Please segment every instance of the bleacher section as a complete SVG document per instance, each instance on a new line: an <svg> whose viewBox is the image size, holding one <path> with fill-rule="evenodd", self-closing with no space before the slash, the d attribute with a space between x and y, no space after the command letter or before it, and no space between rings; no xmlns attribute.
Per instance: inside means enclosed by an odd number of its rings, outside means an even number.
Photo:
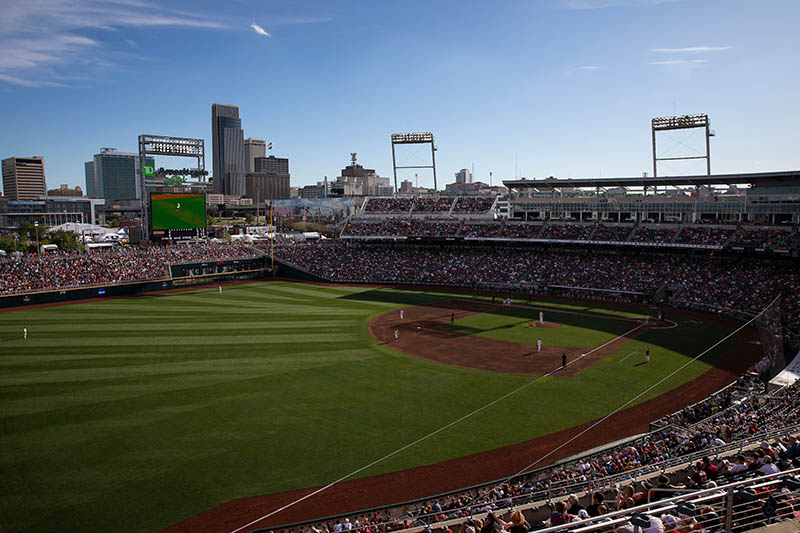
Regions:
<svg viewBox="0 0 800 533"><path fill-rule="evenodd" d="M577 244L613 244L618 246L635 247L691 248L713 250L756 251L788 254L800 251L800 236L796 227L780 228L765 226L704 225L700 224L652 224L573 222L550 221L546 222L486 221L461 221L450 219L416 218L409 215L407 223L379 224L394 218L362 220L355 218L349 222L342 233L343 238L385 237L390 238L418 235L430 237L453 237L468 240L514 240L534 242L567 242ZM425 220L443 230L433 231L411 222ZM455 230L445 224L453 224Z"/></svg>
<svg viewBox="0 0 800 533"><path fill-rule="evenodd" d="M341 242L299 245L277 250L276 256L330 281L448 285L473 288L490 287L511 291L646 301L653 299L660 290L668 289L661 299L674 305L723 313L757 313L781 294L785 324L790 331L796 331L800 315L800 271L793 261L767 261L759 259L719 258L705 255L665 254L649 254L631 255L616 251L584 253L580 250L557 250L546 248L479 246L459 246L456 242L449 246L347 246ZM403 219L391 224L408 224ZM392 232L405 231L392 226Z"/></svg>

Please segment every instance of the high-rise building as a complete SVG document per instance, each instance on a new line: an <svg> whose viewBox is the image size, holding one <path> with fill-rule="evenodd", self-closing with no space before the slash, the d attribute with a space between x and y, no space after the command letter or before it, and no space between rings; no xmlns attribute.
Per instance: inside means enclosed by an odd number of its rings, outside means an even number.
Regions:
<svg viewBox="0 0 800 533"><path fill-rule="evenodd" d="M244 139L244 148L246 168L247 173L257 172L255 165L255 158L260 157L266 157L266 143L263 139L250 138Z"/></svg>
<svg viewBox="0 0 800 533"><path fill-rule="evenodd" d="M278 158L274 156L267 157L257 157L254 161L255 172L248 173L246 177L246 196L253 199L254 203L261 204L265 200L290 198L290 185L289 162L288 158Z"/></svg>
<svg viewBox="0 0 800 533"><path fill-rule="evenodd" d="M467 169L462 169L455 174L456 183L463 184L472 183L472 178L473 180L472 173Z"/></svg>
<svg viewBox="0 0 800 533"><path fill-rule="evenodd" d="M289 162L288 158L278 158L274 156L267 157L260 157L255 159L254 172L260 172L278 174L284 174L289 175Z"/></svg>
<svg viewBox="0 0 800 533"><path fill-rule="evenodd" d="M30 157L26 158L13 157L2 160L2 175L4 195L8 201L34 200L46 194L46 183L43 157Z"/></svg>
<svg viewBox="0 0 800 533"><path fill-rule="evenodd" d="M245 176L246 172L243 131L238 107L219 104L212 104L212 137L213 159L213 189L214 193L236 196L243 196L245 192Z"/></svg>
<svg viewBox="0 0 800 533"><path fill-rule="evenodd" d="M135 153L118 152L115 148L101 148L100 153L94 155L93 160L85 163L86 196L90 198L104 198L107 205L126 200L141 200L140 167L140 159L139 154ZM146 165L155 166L155 159L148 156L145 161Z"/></svg>

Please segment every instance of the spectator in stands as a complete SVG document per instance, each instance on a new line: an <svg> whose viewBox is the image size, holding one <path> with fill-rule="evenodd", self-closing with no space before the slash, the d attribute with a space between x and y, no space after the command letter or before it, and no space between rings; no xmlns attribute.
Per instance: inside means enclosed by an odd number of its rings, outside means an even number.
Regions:
<svg viewBox="0 0 800 533"><path fill-rule="evenodd" d="M579 511L583 510L583 507L580 505L578 497L574 494L570 494L568 498L568 502L569 506L567 510L570 515L577 516Z"/></svg>
<svg viewBox="0 0 800 533"><path fill-rule="evenodd" d="M749 468L746 463L744 455L738 454L736 457L736 461L734 465L729 468L728 471L731 474L737 474L741 472L746 472Z"/></svg>
<svg viewBox="0 0 800 533"><path fill-rule="evenodd" d="M518 510L514 510L510 516L511 524L507 529L509 533L527 533L530 529L530 524L526 521L524 516L522 512Z"/></svg>
<svg viewBox="0 0 800 533"><path fill-rule="evenodd" d="M596 517L601 515L600 508L604 501L604 496L600 491L595 491L592 495L592 503L586 509L586 510L590 517Z"/></svg>
<svg viewBox="0 0 800 533"><path fill-rule="evenodd" d="M776 474L780 472L780 470L777 465L774 464L771 457L767 455L764 458L764 464L761 466L760 471L763 475L767 475Z"/></svg>
<svg viewBox="0 0 800 533"><path fill-rule="evenodd" d="M778 460L776 465L782 472L791 468L791 463L789 459L786 451L781 450L778 454Z"/></svg>
<svg viewBox="0 0 800 533"><path fill-rule="evenodd" d="M662 522L663 526L663 533L681 533L678 528L679 526L677 518L673 515L669 514L663 514L660 518Z"/></svg>
<svg viewBox="0 0 800 533"><path fill-rule="evenodd" d="M719 475L719 470L717 466L711 463L710 458L706 456L702 460L701 467L703 471L706 475L707 479L713 481L717 479Z"/></svg>
<svg viewBox="0 0 800 533"><path fill-rule="evenodd" d="M497 517L493 512L489 512L484 523L482 528L480 529L480 533L502 533L503 529L506 527L506 523Z"/></svg>
<svg viewBox="0 0 800 533"><path fill-rule="evenodd" d="M571 522L574 518L573 516L567 513L567 504L564 500L557 502L554 510L551 514L549 521L549 526L554 526L563 525Z"/></svg>

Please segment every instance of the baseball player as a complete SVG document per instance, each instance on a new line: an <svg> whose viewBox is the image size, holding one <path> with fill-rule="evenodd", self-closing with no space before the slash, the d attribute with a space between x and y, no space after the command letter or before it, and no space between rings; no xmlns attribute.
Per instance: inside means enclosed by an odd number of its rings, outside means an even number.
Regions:
<svg viewBox="0 0 800 533"><path fill-rule="evenodd" d="M222 285L219 285L218 290L218 292L221 296L222 292Z"/></svg>
<svg viewBox="0 0 800 533"><path fill-rule="evenodd" d="M541 352L542 346L542 339L540 338L538 338L537 343L537 352Z"/></svg>
<svg viewBox="0 0 800 533"><path fill-rule="evenodd" d="M543 320L544 316L543 311L540 311L539 314L539 320L540 324L543 324Z"/></svg>
<svg viewBox="0 0 800 533"><path fill-rule="evenodd" d="M567 368L567 356L565 352L562 354L561 361L562 359L562 370Z"/></svg>
<svg viewBox="0 0 800 533"><path fill-rule="evenodd" d="M645 356L645 362L648 363L650 362L650 348L649 345L646 349Z"/></svg>
<svg viewBox="0 0 800 533"><path fill-rule="evenodd" d="M400 311L400 319L402 320L404 317L404 311L402 308Z"/></svg>
<svg viewBox="0 0 800 533"><path fill-rule="evenodd" d="M395 342L397 342L399 338L399 333L398 329L395 329L394 332L394 336Z"/></svg>
<svg viewBox="0 0 800 533"><path fill-rule="evenodd" d="M27 328L25 327L23 327L23 339L27 339Z"/></svg>

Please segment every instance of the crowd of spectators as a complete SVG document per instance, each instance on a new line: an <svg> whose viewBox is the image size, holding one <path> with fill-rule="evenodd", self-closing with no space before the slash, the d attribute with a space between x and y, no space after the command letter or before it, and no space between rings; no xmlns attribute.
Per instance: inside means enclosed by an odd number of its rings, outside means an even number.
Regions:
<svg viewBox="0 0 800 533"><path fill-rule="evenodd" d="M741 311L754 314L759 312L778 295L783 295L782 302L786 323L791 326L800 317L800 276L793 264L759 260L736 261L699 256L663 255L589 254L550 250L450 247L436 249L437 265L443 266L439 272L423 274L416 279L469 287L484 283L505 284L508 289L515 290L524 282L547 286L554 286L634 293L651 294L663 284L672 288L677 304L723 312ZM431 249L417 246L395 247L382 246L346 247L338 243L323 245L297 245L304 250L299 265L315 273L320 257L331 256L324 260L325 270L317 273L333 281L413 282L415 277L409 277L408 272L424 270ZM454 264L463 265L466 255L472 268L463 271L458 267L458 276L449 276L448 258ZM393 224L409 224L408 228L391 228L395 234L415 234L408 221L392 221ZM503 236L503 225L496 224L493 228ZM465 226L467 232L474 226Z"/></svg>
<svg viewBox="0 0 800 533"><path fill-rule="evenodd" d="M705 245L713 245L720 246L724 245L735 231L733 228L723 228L703 226L684 226L680 232L675 242L688 244Z"/></svg>
<svg viewBox="0 0 800 533"><path fill-rule="evenodd" d="M757 249L762 248L773 250L783 250L800 249L800 236L796 233L783 229L766 228L758 226L741 226L731 241L732 246L752 247Z"/></svg>
<svg viewBox="0 0 800 533"><path fill-rule="evenodd" d="M519 239L531 239L538 238L544 225L540 223L510 223L505 225L503 237Z"/></svg>
<svg viewBox="0 0 800 533"><path fill-rule="evenodd" d="M504 225L500 223L490 223L488 224L473 224L465 225L463 229L463 237L488 238L497 238L505 236Z"/></svg>
<svg viewBox="0 0 800 533"><path fill-rule="evenodd" d="M415 235L429 237L429 236L448 237L452 237L456 235L460 227L459 223L453 222L424 221L426 222L421 223L416 234Z"/></svg>
<svg viewBox="0 0 800 533"><path fill-rule="evenodd" d="M414 219L398 218L386 220L379 234L382 236L409 236L417 234L420 222Z"/></svg>
<svg viewBox="0 0 800 533"><path fill-rule="evenodd" d="M796 310L798 293L797 289L798 275L792 265L763 261L744 261L722 260L712 261L702 257L685 257L677 264L669 279L670 286L679 288L676 297L685 304L698 307L711 306L724 311L740 311L756 313L768 305L777 295L781 294L785 296L784 304Z"/></svg>
<svg viewBox="0 0 800 533"><path fill-rule="evenodd" d="M562 224L548 223L542 232L540 238L558 240L588 240L595 228L594 224L589 223L573 224Z"/></svg>
<svg viewBox="0 0 800 533"><path fill-rule="evenodd" d="M413 199L409 198L370 198L365 208L365 212L370 213L407 213L410 211L413 204Z"/></svg>
<svg viewBox="0 0 800 533"><path fill-rule="evenodd" d="M445 197L441 198L415 198L413 204L413 213L445 213L449 211L453 204L454 200L452 197Z"/></svg>
<svg viewBox="0 0 800 533"><path fill-rule="evenodd" d="M0 259L0 295L41 290L112 284L124 282L163 279L169 277L168 265L176 264L251 258L260 254L254 248L241 244L209 244L202 243L189 246L162 246L100 249L91 252L61 251L56 253L16 255Z"/></svg>
<svg viewBox="0 0 800 533"><path fill-rule="evenodd" d="M494 203L495 199L494 197L458 197L458 198L452 212L455 213L471 213L476 214L488 212Z"/></svg>
<svg viewBox="0 0 800 533"><path fill-rule="evenodd" d="M614 226L609 226L599 223L591 240L595 241L624 242L634 227L632 224L626 224Z"/></svg>
<svg viewBox="0 0 800 533"><path fill-rule="evenodd" d="M564 240L579 240L595 242L624 242L630 238L630 242L657 244L672 243L688 245L713 246L724 246L729 243L734 246L786 251L800 249L800 234L761 226L744 226L738 229L696 223L692 225L661 227L643 225L635 229L632 224L609 225L580 222L568 223L549 222L543 227L542 223L508 221L504 222L471 223L464 225L460 236L472 238L498 238ZM367 222L351 222L346 230L345 235L369 235L392 236L392 226L371 225ZM358 230L350 228L363 228L363 233L352 233ZM399 224L400 231L406 228L403 224ZM409 235L407 231L396 236Z"/></svg>
<svg viewBox="0 0 800 533"><path fill-rule="evenodd" d="M342 234L342 235L359 236L367 236L382 235L381 228L384 222L380 222L349 222L346 226Z"/></svg>
<svg viewBox="0 0 800 533"><path fill-rule="evenodd" d="M686 407L680 411L663 417L650 425L658 428L670 425L683 426L689 426L716 414L729 407L737 400L759 391L763 388L763 384L758 377L758 371L754 368L755 373L749 372L739 377L737 381L701 401Z"/></svg>
<svg viewBox="0 0 800 533"><path fill-rule="evenodd" d="M643 225L636 229L630 239L632 242L655 243L671 243L678 230L675 228L660 228Z"/></svg>

